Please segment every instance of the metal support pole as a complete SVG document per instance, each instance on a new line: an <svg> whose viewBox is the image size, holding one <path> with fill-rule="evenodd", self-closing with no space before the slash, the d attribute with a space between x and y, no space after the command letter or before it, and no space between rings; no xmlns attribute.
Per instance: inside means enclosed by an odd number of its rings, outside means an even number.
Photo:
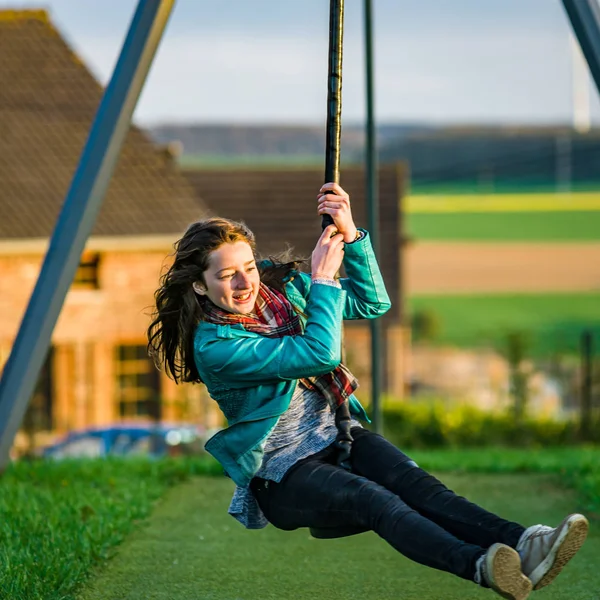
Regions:
<svg viewBox="0 0 600 600"><path fill-rule="evenodd" d="M368 226L374 251L377 257L379 256L379 199L376 136L374 112L373 37L372 0L364 0L365 70L366 96L366 147L365 152L366 162L365 166L366 174L366 194L368 206ZM382 371L381 354L382 328L380 319L371 319L370 323L371 337L371 410L374 429L379 434L383 434L383 423L381 403L381 389Z"/></svg>
<svg viewBox="0 0 600 600"><path fill-rule="evenodd" d="M578 40L579 44L588 64L598 90L600 93L600 6L597 0L562 0L566 12L570 20L574 33Z"/></svg>
<svg viewBox="0 0 600 600"><path fill-rule="evenodd" d="M175 0L140 0L133 18L113 74L101 101L50 242L41 271L0 382L0 473L8 465L9 452L26 410L51 339L52 333L78 265L79 259L94 225L127 132L138 99L173 7Z"/></svg>
<svg viewBox="0 0 600 600"><path fill-rule="evenodd" d="M555 141L556 156L555 167L556 192L561 193L570 193L572 189L572 138L570 132L566 132L557 134Z"/></svg>
<svg viewBox="0 0 600 600"><path fill-rule="evenodd" d="M592 427L592 386L593 352L593 339L591 330L583 330L581 337L581 387L580 410L580 432L583 440L589 440Z"/></svg>

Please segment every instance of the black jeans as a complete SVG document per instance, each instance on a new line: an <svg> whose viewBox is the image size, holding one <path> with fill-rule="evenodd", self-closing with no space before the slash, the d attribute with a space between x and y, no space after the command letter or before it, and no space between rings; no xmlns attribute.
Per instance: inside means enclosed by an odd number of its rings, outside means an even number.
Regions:
<svg viewBox="0 0 600 600"><path fill-rule="evenodd" d="M352 428L352 474L335 464L336 450L332 446L299 462L290 469L280 483L254 478L250 485L261 509L271 524L280 529L291 530L302 527L363 527L375 532L408 558L427 566L452 573L465 579L474 580L476 562L492 544L499 542L515 547L525 527L503 519L455 494L380 435L361 428Z"/></svg>

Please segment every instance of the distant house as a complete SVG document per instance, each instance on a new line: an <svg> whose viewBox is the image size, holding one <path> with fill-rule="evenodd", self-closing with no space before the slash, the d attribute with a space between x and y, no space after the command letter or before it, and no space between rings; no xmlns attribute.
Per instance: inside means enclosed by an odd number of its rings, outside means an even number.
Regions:
<svg viewBox="0 0 600 600"><path fill-rule="evenodd" d="M26 417L25 428L54 434L77 428L103 425L121 420L192 420L212 427L220 419L203 386L178 386L156 370L147 356L145 333L160 273L175 242L189 223L211 213L246 221L257 234L260 252L267 255L292 244L299 255L310 256L321 227L315 210L316 193L322 182L322 169L199 170L182 174L169 152L153 144L143 131L131 126L110 187L53 334L52 343ZM45 11L0 11L0 315L0 370L5 364L33 289L51 236L101 97L101 87L52 24ZM381 167L381 262L394 307L384 320L387 340L386 385L391 392L401 389L402 291L402 234L401 207L405 178L402 165ZM346 343L347 359L362 380L361 396L368 401L369 333L366 322L347 326ZM362 168L344 167L342 183L350 193L357 224L366 225L365 183Z"/></svg>
<svg viewBox="0 0 600 600"><path fill-rule="evenodd" d="M156 371L147 356L145 333L162 263L187 225L207 212L187 179L181 176L170 157L136 127L131 127L112 182L56 327L51 348L28 413L29 424L36 429L61 431L125 419L132 420L158 416L168 420L209 418L201 411L210 409L202 403L200 386L177 386ZM44 11L0 11L0 315L0 368L6 361L36 279L51 235L102 94L102 88L59 34Z"/></svg>
<svg viewBox="0 0 600 600"><path fill-rule="evenodd" d="M258 252L264 256L280 252L290 245L297 256L310 257L321 231L321 220L316 211L317 192L323 183L323 167L237 168L223 167L187 169L183 171L211 210L220 216L244 221L256 235ZM402 199L404 195L407 175L405 166L401 163L380 166L379 174L380 208L380 250L379 259L388 291L392 301L392 308L382 320L385 332L384 362L385 390L399 397L404 391L405 334L403 308L403 244ZM368 321L347 322L345 338L347 361L359 377L361 384L360 396L368 400L370 381L370 336ZM350 195L353 215L358 226L367 227L366 187L364 169L357 166L344 166L341 171L341 184ZM309 260L305 270L311 269Z"/></svg>

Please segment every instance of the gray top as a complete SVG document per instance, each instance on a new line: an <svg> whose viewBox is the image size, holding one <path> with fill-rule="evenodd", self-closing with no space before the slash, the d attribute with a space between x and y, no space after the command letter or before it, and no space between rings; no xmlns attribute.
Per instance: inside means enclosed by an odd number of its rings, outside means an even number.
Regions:
<svg viewBox="0 0 600 600"><path fill-rule="evenodd" d="M288 470L298 461L322 450L334 442L337 434L334 415L325 398L315 391L308 389L299 380L288 409L281 417L265 443L263 463L255 476L277 482L280 482ZM228 512L248 529L263 529L268 523L253 495L249 486L237 487L235 491ZM360 426L359 422L353 419L352 426Z"/></svg>

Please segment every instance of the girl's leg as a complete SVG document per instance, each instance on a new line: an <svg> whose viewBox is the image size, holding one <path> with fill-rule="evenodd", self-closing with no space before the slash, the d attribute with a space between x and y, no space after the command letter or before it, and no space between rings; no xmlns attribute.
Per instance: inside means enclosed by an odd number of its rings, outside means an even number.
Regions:
<svg viewBox="0 0 600 600"><path fill-rule="evenodd" d="M405 556L424 565L452 573L462 578L473 581L476 573L476 562L486 553L482 547L460 540L410 507L397 495L375 482L332 465L320 453L297 463L279 483L256 478L252 481L251 487L265 516L277 528L288 530L304 527L363 527L374 531Z"/></svg>
<svg viewBox="0 0 600 600"><path fill-rule="evenodd" d="M409 506L459 539L486 549L495 543L503 543L515 549L525 528L518 524L501 518L489 512L451 491L438 480L417 466L411 459L380 435L361 428L353 428L352 463L353 471L384 487L398 496Z"/></svg>

